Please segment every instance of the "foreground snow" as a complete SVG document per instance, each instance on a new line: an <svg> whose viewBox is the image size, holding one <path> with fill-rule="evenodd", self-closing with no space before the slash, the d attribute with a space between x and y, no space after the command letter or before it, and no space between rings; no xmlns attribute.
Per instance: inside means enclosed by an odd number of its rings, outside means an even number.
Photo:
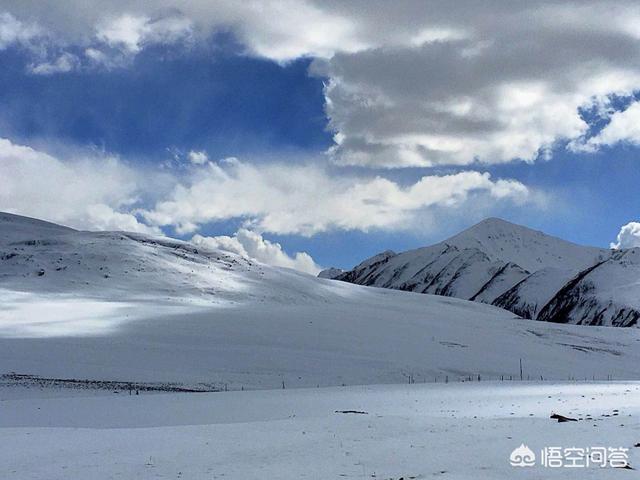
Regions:
<svg viewBox="0 0 640 480"><path fill-rule="evenodd" d="M194 394L155 394L132 396L124 393L42 399L39 391L13 389L0 391L0 457L4 479L83 479L138 478L230 479L439 478L454 479L573 478L632 478L636 472L609 468L517 468L509 466L509 454L522 443L539 452L543 447L628 447L630 464L640 466L640 449L632 446L640 440L640 387L638 383L585 384L508 383L479 382L469 383L354 387ZM584 419L576 422L557 423L548 417L553 412ZM335 413L344 410L366 411L366 415Z"/></svg>

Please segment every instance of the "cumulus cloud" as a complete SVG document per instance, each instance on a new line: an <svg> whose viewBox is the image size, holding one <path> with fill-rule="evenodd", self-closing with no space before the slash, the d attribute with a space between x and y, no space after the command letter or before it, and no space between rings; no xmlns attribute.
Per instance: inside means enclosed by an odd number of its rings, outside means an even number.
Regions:
<svg viewBox="0 0 640 480"><path fill-rule="evenodd" d="M355 51L369 45L359 35L357 22L347 16L333 13L322 4L301 0L257 1L252 0L240 2L233 0L192 0L188 1L166 0L112 0L106 3L95 0L68 0L61 2L42 0L5 0L4 6L18 16L39 18L68 43L84 43L95 33L103 41L119 48L125 48L134 53L140 50L147 42L170 42L187 34L199 32L203 38L217 31L232 31L245 46L248 53L284 62L304 56L316 56L329 57L338 49L345 51Z"/></svg>
<svg viewBox="0 0 640 480"><path fill-rule="evenodd" d="M283 234L296 234L308 236L324 231L341 230L402 229L410 227L413 219L428 209L458 206L470 199L478 197L517 202L528 201L530 190L518 181L491 178L489 174L471 171L439 176L424 176L413 184L403 185L383 177L360 177L345 175L331 175L324 169L312 164L250 164L231 158L217 163L211 162L177 184L173 192L150 209L142 214L149 224L161 226L175 226L181 234L195 231L200 224L234 218L244 218L251 225L261 231Z"/></svg>
<svg viewBox="0 0 640 480"><path fill-rule="evenodd" d="M19 20L9 12L0 12L0 51L14 44L28 46L37 38L43 34L42 29L36 24L23 22Z"/></svg>
<svg viewBox="0 0 640 480"><path fill-rule="evenodd" d="M39 75L50 75L58 73L66 73L78 68L80 65L80 60L77 56L67 52L63 52L62 54L53 60L31 65L29 69L31 73Z"/></svg>
<svg viewBox="0 0 640 480"><path fill-rule="evenodd" d="M168 13L164 12L154 17L143 14L122 13L109 15L99 21L95 26L95 30L91 40L84 50L84 58L88 66L110 69L126 67L131 64L132 59L146 47L154 45L171 45L179 43L192 43L194 32L193 22L188 18L173 9Z"/></svg>
<svg viewBox="0 0 640 480"><path fill-rule="evenodd" d="M242 220L248 229L279 234L311 235L334 230L412 229L423 215L450 208L486 204L489 211L495 204L518 204L535 201L535 193L519 182L507 179L494 179L487 173L472 171L443 175L424 176L412 183L402 184L384 177L336 174L316 164L249 163L229 158L216 163L192 164L186 169L154 169L130 166L117 158L104 155L74 155L65 160L6 139L0 139L0 209L88 229L116 229L157 232L164 227L172 227L182 234L195 233L202 224L227 220Z"/></svg>
<svg viewBox="0 0 640 480"><path fill-rule="evenodd" d="M130 209L139 192L138 184L140 180L139 174L114 158L88 158L64 162L57 158L26 146L17 145L6 139L0 138L0 210L12 212L44 219L83 229L97 229L124 230L157 233L160 229L140 223Z"/></svg>
<svg viewBox="0 0 640 480"><path fill-rule="evenodd" d="M305 252L296 252L292 257L287 254L279 243L269 241L256 232L241 228L232 236L225 236L205 237L197 234L191 239L192 243L214 249L232 252L247 258L254 259L265 264L295 269L314 275L320 271L321 267L316 264L311 256Z"/></svg>
<svg viewBox="0 0 640 480"><path fill-rule="evenodd" d="M110 45L123 48L131 52L136 53L141 49L141 42L145 32L149 19L145 17L139 17L128 15L123 15L108 22L97 30L97 38Z"/></svg>
<svg viewBox="0 0 640 480"><path fill-rule="evenodd" d="M44 75L67 72L79 69L85 65L111 68L129 65L131 59L145 47L159 44L168 45L184 42L190 43L194 33L192 21L177 10L161 10L152 17L143 13L131 14L125 9L110 14L102 8L102 4L93 6L96 10L92 25L81 23L87 18L81 14L86 7L91 7L90 2L85 5L77 5L72 1L63 6L57 3L50 5L44 2L29 6L27 1L13 6L13 10L20 11L24 17L38 18L39 22L24 22L11 13L0 11L0 51L12 45L20 45L31 49L34 60L27 69L30 73ZM74 25L66 21L66 15L77 18L81 25ZM69 52L69 47L82 47L84 55Z"/></svg>
<svg viewBox="0 0 640 480"><path fill-rule="evenodd" d="M640 81L640 39L634 26L640 19L640 9L633 3L516 2L492 4L464 2L420 2L380 5L375 14L359 19L360 31L379 31L380 42L354 53L337 50L333 57L315 62L314 71L329 78L325 88L326 108L331 128L336 132L333 158L340 164L390 167L507 162L516 159L530 161L547 156L559 141L583 141L590 128L578 112L580 107L606 104L610 94L628 95L637 88ZM358 4L332 5L338 13L357 19Z"/></svg>
<svg viewBox="0 0 640 480"><path fill-rule="evenodd" d="M245 47L248 54L265 57L281 63L305 56L330 57L338 47L344 51L355 51L366 46L356 35L357 24L352 20L332 13L311 2L288 0L272 2L221 0L214 2L206 0L177 1L173 0L157 0L151 3L144 0L99 2L95 0L69 0L63 3L43 0L6 0L3 5L21 17L37 18L49 27L51 35L60 44L82 46L87 58L92 64L111 68L125 66L131 58L148 46L162 44L173 44L198 38L205 39L213 33L232 31Z"/></svg>
<svg viewBox="0 0 640 480"><path fill-rule="evenodd" d="M161 235L162 231L156 227L146 225L140 222L133 213L117 211L112 207L104 204L92 204L86 206L86 214L82 217L80 217L83 224L90 225L90 228L100 231L121 231L147 233Z"/></svg>
<svg viewBox="0 0 640 480"><path fill-rule="evenodd" d="M97 28L96 37L110 46L122 49L131 54L139 53L143 46L155 44L171 44L192 37L193 28L191 20L181 15L171 15L153 19L144 15L123 14L117 17L101 23Z"/></svg>
<svg viewBox="0 0 640 480"><path fill-rule="evenodd" d="M207 153L204 151L197 151L191 150L188 154L188 158L191 163L194 164L198 165L202 165L208 162L209 160Z"/></svg>
<svg viewBox="0 0 640 480"><path fill-rule="evenodd" d="M549 19L534 13L518 15L506 22L500 15L483 30L483 18L479 20L480 32L467 25L468 38L429 42L417 47L386 47L353 53L338 53L330 59L316 63L315 71L330 78L325 88L326 108L331 127L336 133L336 146L331 150L336 161L341 164L390 167L507 162L516 159L530 161L546 156L558 141L583 138L590 128L578 112L581 107L604 101L610 93L630 94L640 83L640 69L630 67L629 59L640 59L640 41L614 27L609 31L592 31L588 24L538 23Z"/></svg>
<svg viewBox="0 0 640 480"><path fill-rule="evenodd" d="M618 249L623 249L627 248L640 247L640 222L631 222L621 227L620 233L618 233L616 242L611 243L611 248Z"/></svg>
<svg viewBox="0 0 640 480"><path fill-rule="evenodd" d="M291 0L268 2L145 0L114 0L106 3L87 0L50 1L9 0L5 3L15 19L29 16L47 24L69 43L102 43L85 45L87 58L96 64L115 65L109 47L132 56L150 44L175 42L185 38L205 38L213 32L231 31L245 47L246 53L284 62L303 57L317 58L312 71L327 78L325 93L327 114L336 139L331 155L339 164L392 167L506 162L515 159L530 161L546 156L559 142L568 141L574 149L584 148L590 130L578 111L580 107L606 103L609 94L629 94L640 86L640 7L633 1L599 2L454 2L402 2ZM595 150L604 138L589 143Z"/></svg>
<svg viewBox="0 0 640 480"><path fill-rule="evenodd" d="M629 106L626 110L614 112L610 115L610 122L596 135L582 145L587 150L594 150L603 145L614 145L621 142L625 142L636 145L640 145L640 103L636 102Z"/></svg>

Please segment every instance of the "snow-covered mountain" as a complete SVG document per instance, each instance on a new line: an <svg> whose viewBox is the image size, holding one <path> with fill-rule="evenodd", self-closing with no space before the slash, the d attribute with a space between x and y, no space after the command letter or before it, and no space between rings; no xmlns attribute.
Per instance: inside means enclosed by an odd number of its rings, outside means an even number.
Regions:
<svg viewBox="0 0 640 480"><path fill-rule="evenodd" d="M639 324L640 312L640 248L634 248L615 252L611 257L581 272L564 285L552 299L547 303L537 317L541 320L562 323L563 319L568 317L574 319L574 323L596 325L633 326Z"/></svg>
<svg viewBox="0 0 640 480"><path fill-rule="evenodd" d="M330 267L319 272L317 276L320 278L331 279L333 279L345 272L341 269L340 268Z"/></svg>
<svg viewBox="0 0 640 480"><path fill-rule="evenodd" d="M614 252L610 250L577 245L500 219L490 218L438 244L397 254L389 250L366 260L351 270L339 275L336 279L358 284L456 297L495 305L513 312L525 318L575 324L625 326L637 325L640 314L640 275L634 250Z"/></svg>
<svg viewBox="0 0 640 480"><path fill-rule="evenodd" d="M523 359L526 377L547 379L588 378L636 378L638 358L638 341L618 329L583 329L570 325L524 321L502 308L458 299L367 287L313 277L293 270L268 266L245 258L167 238L121 232L83 232L19 216L0 214L0 375L10 372L60 379L94 379L118 381L203 383L235 389L293 387L348 384L403 383L409 378L419 381L480 375L483 379L519 376L519 358ZM579 296L571 308L583 309L593 293L577 287ZM371 267L397 256L388 251L374 260ZM506 279L522 272L511 265L503 270ZM498 267L499 261L476 254L483 264ZM451 289L465 287L453 281ZM471 272L480 278L481 268Z"/></svg>

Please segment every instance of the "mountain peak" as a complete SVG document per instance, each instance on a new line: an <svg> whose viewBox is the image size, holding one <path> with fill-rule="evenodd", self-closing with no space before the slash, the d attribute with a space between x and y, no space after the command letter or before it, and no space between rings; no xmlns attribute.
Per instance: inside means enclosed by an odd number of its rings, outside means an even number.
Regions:
<svg viewBox="0 0 640 480"><path fill-rule="evenodd" d="M476 226L481 225L509 225L520 226L518 225L498 217L487 217L481 221L476 224Z"/></svg>
<svg viewBox="0 0 640 480"><path fill-rule="evenodd" d="M533 234L547 235L539 231L496 217L488 217L454 236L456 237L470 233L483 233L488 234L502 232L500 233L513 232L530 232Z"/></svg>
<svg viewBox="0 0 640 480"><path fill-rule="evenodd" d="M339 268L334 267L330 267L319 272L317 276L320 278L329 279L333 279L344 273L344 270Z"/></svg>
<svg viewBox="0 0 640 480"><path fill-rule="evenodd" d="M461 249L477 249L493 258L506 262L512 262L530 271L534 271L546 267L569 268L579 268L591 264L595 258L606 251L595 247L581 246L524 226L509 222L500 218L490 217L453 236L443 242Z"/></svg>
<svg viewBox="0 0 640 480"><path fill-rule="evenodd" d="M375 264L388 260L388 259L397 255L397 253L391 250L386 250L362 262L358 267L368 267Z"/></svg>

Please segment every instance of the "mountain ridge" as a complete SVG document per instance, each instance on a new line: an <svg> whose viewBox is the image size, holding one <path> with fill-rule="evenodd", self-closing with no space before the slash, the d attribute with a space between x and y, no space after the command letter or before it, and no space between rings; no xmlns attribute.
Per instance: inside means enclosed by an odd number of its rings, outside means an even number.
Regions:
<svg viewBox="0 0 640 480"><path fill-rule="evenodd" d="M357 284L454 297L490 304L503 308L526 318L565 323L592 325L630 326L637 325L640 317L640 302L636 302L634 294L628 294L628 287L636 290L640 298L640 285L632 287L640 277L640 265L624 260L626 252L580 245L519 225L497 218L488 218L436 244L399 253L384 252L365 260L352 269L339 275L334 279ZM609 279L623 278L621 289L613 290L607 288ZM579 291L565 287L584 272L584 281L578 285ZM608 273L597 275L605 264Z"/></svg>

